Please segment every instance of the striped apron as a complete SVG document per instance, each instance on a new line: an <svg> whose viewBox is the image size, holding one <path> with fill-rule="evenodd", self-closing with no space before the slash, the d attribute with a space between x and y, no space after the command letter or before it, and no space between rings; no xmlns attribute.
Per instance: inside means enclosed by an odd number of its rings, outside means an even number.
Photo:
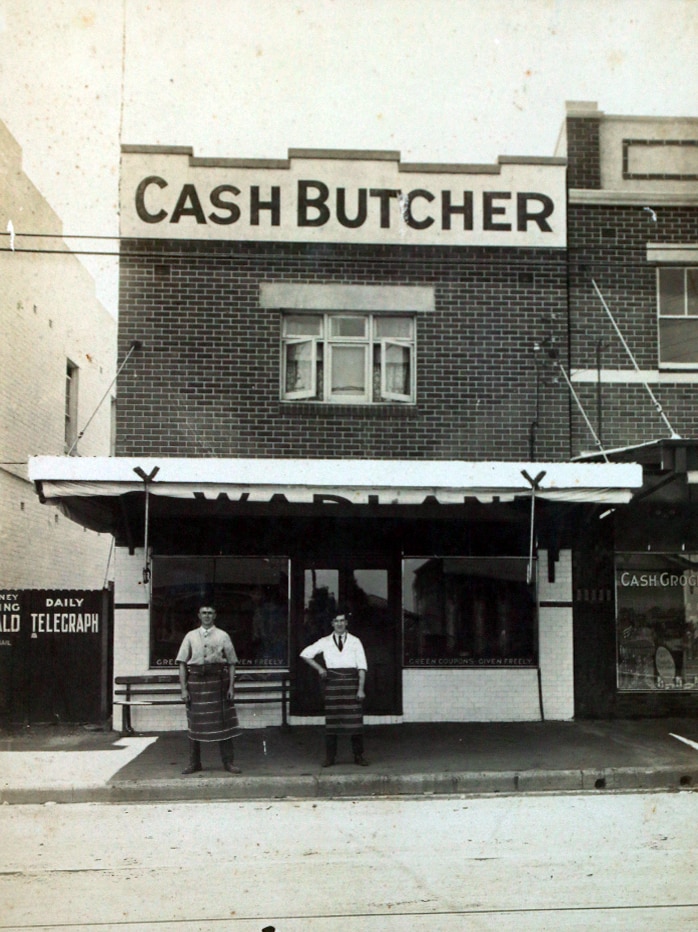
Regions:
<svg viewBox="0 0 698 932"><path fill-rule="evenodd" d="M363 703L356 695L359 683L359 675L357 669L328 669L325 684L326 735L355 735L363 732Z"/></svg>
<svg viewBox="0 0 698 932"><path fill-rule="evenodd" d="M188 665L188 688L191 701L187 709L189 736L192 740L210 742L226 740L241 735L235 704L228 700L229 672L228 666L224 664L209 664L207 665Z"/></svg>

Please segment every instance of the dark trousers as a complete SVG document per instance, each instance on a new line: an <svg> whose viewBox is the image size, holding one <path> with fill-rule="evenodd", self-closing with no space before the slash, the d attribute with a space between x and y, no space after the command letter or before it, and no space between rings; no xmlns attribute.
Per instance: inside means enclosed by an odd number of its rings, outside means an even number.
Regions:
<svg viewBox="0 0 698 932"><path fill-rule="evenodd" d="M350 736L353 755L355 759L363 756L364 747L363 734L355 734ZM334 762L337 752L337 735L326 735L326 757L328 761Z"/></svg>
<svg viewBox="0 0 698 932"><path fill-rule="evenodd" d="M234 748L233 739L229 739L218 741L222 763L232 763L234 760ZM201 743L200 741L189 738L189 743L190 763L201 766Z"/></svg>

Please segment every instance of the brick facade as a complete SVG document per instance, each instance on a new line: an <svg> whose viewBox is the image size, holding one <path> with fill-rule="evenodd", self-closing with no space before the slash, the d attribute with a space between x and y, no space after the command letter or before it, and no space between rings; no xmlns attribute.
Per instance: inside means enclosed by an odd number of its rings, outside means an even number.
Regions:
<svg viewBox="0 0 698 932"><path fill-rule="evenodd" d="M151 244L124 243L121 256L120 353L125 353L133 339L141 340L144 348L121 378L116 455L332 457L526 460L529 456L529 428L536 411L536 370L532 344L547 337L565 345L566 268L563 253L543 250L410 249L387 247L195 244L163 241ZM436 311L417 315L417 405L368 407L280 403L280 312L259 307L259 286L265 282L431 285L436 291ZM557 460L567 456L566 399L561 391L541 391L537 457Z"/></svg>
<svg viewBox="0 0 698 932"><path fill-rule="evenodd" d="M601 436L606 448L627 446L667 436L668 432L643 385L630 382L635 368L615 330L592 284L592 279L596 282L637 363L677 433L684 437L698 436L698 410L694 402L697 384L686 384L669 371L664 371L658 384L657 283L656 265L649 263L646 255L648 241L676 244L698 242L698 209L671 205L660 210L655 224L641 206L571 205L569 215L570 347L571 369L596 371L599 358L602 370L625 370L628 374L628 384L601 384ZM579 411L575 409L572 415L572 446L574 455L594 447ZM576 385L580 398L594 425L598 428L596 384Z"/></svg>

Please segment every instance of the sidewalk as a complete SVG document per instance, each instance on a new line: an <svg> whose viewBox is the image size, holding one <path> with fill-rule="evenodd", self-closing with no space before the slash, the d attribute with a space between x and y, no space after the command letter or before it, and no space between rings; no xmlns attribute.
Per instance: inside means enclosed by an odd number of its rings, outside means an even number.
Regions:
<svg viewBox="0 0 698 932"><path fill-rule="evenodd" d="M364 736L369 767L354 766L348 742L340 739L337 765L323 770L324 733L321 727L247 729L236 741L236 761L244 773L232 776L221 769L217 746L204 746L203 772L189 776L180 775L188 754L186 732L127 736L78 726L36 726L0 733L0 803L115 802L173 800L305 798L418 795L625 790L671 790L698 788L698 718L588 722L410 724L368 727Z"/></svg>

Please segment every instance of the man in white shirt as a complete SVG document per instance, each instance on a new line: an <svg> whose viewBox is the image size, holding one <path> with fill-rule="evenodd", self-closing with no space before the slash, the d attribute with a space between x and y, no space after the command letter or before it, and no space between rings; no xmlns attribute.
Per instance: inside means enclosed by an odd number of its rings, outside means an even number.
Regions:
<svg viewBox="0 0 698 932"><path fill-rule="evenodd" d="M350 735L355 763L361 766L368 765L363 753L363 701L365 697L365 682L367 667L365 652L360 639L348 633L348 616L340 613L332 620L333 634L319 639L301 652L300 657L317 671L323 682L325 695L326 729L326 757L322 767L330 767L336 762L337 740L340 734ZM314 658L323 655L324 666Z"/></svg>

